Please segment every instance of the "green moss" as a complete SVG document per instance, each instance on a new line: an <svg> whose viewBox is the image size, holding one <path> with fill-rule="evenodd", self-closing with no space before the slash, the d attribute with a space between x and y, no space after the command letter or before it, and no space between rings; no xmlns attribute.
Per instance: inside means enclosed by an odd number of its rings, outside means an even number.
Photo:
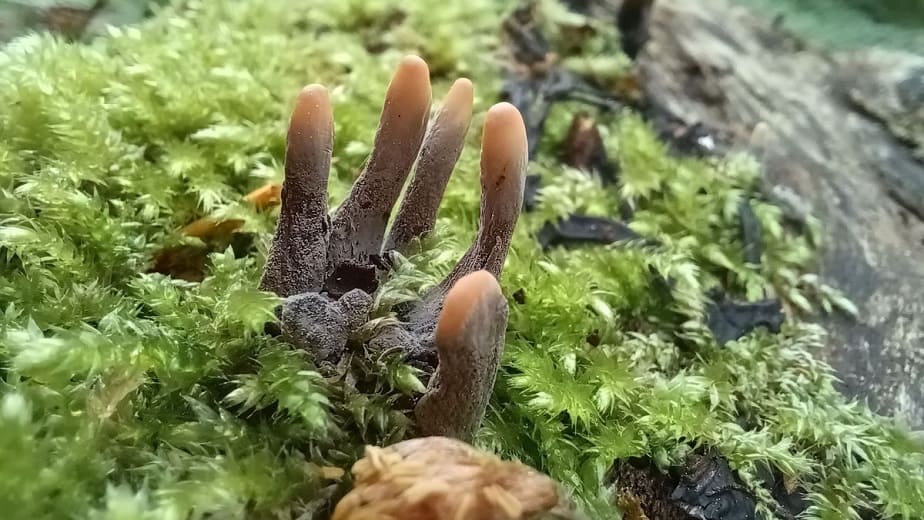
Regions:
<svg viewBox="0 0 924 520"><path fill-rule="evenodd" d="M255 289L275 218L240 203L241 194L281 175L284 132L292 97L307 82L330 85L337 119L331 201L339 202L368 152L387 78L403 53L417 52L431 62L437 100L457 74L475 80L478 113L460 166L449 185L435 235L402 265L378 296L375 327L395 302L413 298L447 272L474 236L478 215L477 147L483 110L496 99L500 76L495 64L500 18L507 7L488 0L455 3L335 1L271 2L180 2L139 28L123 28L89 44L66 44L45 35L16 40L0 54L0 300L0 508L11 518L219 518L324 517L327 506L349 482L327 481L322 466L350 467L365 443L386 444L404 437L410 424L404 396L420 391L419 375L392 357L355 355L347 377L324 379L308 358L262 333L276 299ZM716 447L753 484L761 467L772 467L812 492L811 518L852 518L868 506L894 517L912 518L924 509L924 448L893 424L836 393L830 368L816 357L824 332L798 319L818 307L852 307L810 274L814 241L784 229L779 210L755 197L756 165L743 156L708 162L670 158L637 115L600 115L609 152L622 163L622 183L614 189L558 165L552 151L568 123L566 106L552 114L543 154L533 165L546 184L538 211L523 216L501 284L508 295L522 288L526 303L512 303L505 363L479 445L524 460L568 484L595 518L614 514L603 476L615 458L649 455L664 466L677 462L696 445ZM259 238L255 252L238 259L230 250L212 255L206 280L196 284L144 273L162 248L192 241L179 235L180 227L204 215L241 217ZM637 207L634 228L663 242L657 249L633 244L541 252L532 235L547 220L574 211L613 216L621 198ZM780 294L797 311L778 337L760 331L720 349L704 328L705 290L718 284L741 299ZM750 200L766 237L762 266L744 263L736 210L740 200ZM676 281L672 291L661 289L652 271Z"/></svg>

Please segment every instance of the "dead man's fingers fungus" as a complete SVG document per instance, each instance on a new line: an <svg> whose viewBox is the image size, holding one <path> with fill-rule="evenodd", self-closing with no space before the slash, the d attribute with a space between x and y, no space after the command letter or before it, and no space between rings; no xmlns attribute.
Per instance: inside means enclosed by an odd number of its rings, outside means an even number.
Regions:
<svg viewBox="0 0 924 520"><path fill-rule="evenodd" d="M333 145L333 112L327 91L317 84L306 87L298 96L289 124L279 220L260 286L285 298L279 313L284 338L297 347L313 352L317 361L336 363L341 359L349 338L368 318L380 277L389 270L385 257L392 249L400 250L432 230L445 188L461 153L472 116L473 86L466 78L457 80L430 121L431 92L428 67L422 59L412 55L402 60L389 84L369 159L343 203L329 217L327 205L327 185ZM385 350L398 347L422 360L435 372L416 409L420 433L471 439L480 425L493 387L503 347L508 310L498 282L521 207L527 158L526 129L519 111L507 102L490 107L484 122L481 152L481 200L479 229L471 246L445 280L419 301L405 324L398 324L368 341L368 345ZM417 167L387 236L388 221L415 162Z"/></svg>
<svg viewBox="0 0 924 520"><path fill-rule="evenodd" d="M479 228L475 241L442 285L447 290L460 278L477 270L485 269L496 277L500 276L522 205L527 161L527 140L525 126L521 115L515 107L508 103L498 103L491 107L487 114L483 130L481 152L481 200Z"/></svg>
<svg viewBox="0 0 924 520"><path fill-rule="evenodd" d="M417 158L426 129L430 110L431 94L428 66L420 57L409 56L401 62L389 86L371 154L363 171L354 184L350 193L333 217L331 241L328 253L330 274L340 270L342 264L365 264L372 257L380 254L387 223L407 177Z"/></svg>
<svg viewBox="0 0 924 520"><path fill-rule="evenodd" d="M443 102L428 130L418 160L416 170L393 223L383 251L396 250L403 251L412 240L425 236L431 232L435 223L440 203L453 170L461 154L472 116L473 96L473 84L467 79L463 78L455 81Z"/></svg>
<svg viewBox="0 0 924 520"><path fill-rule="evenodd" d="M423 297L417 309L409 315L413 329L420 331L432 331L433 317L439 314L445 294L462 277L479 270L486 270L496 277L500 277L522 206L527 164L527 139L525 126L521 115L515 107L508 103L498 103L491 107L486 116L482 135L481 160L481 196L479 228L473 243L446 278Z"/></svg>

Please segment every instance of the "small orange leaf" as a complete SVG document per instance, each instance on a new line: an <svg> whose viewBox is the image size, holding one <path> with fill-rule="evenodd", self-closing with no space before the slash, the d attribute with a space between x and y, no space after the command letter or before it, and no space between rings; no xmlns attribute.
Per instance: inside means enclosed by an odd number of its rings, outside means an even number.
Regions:
<svg viewBox="0 0 924 520"><path fill-rule="evenodd" d="M253 204L258 209L263 209L280 203L281 185L276 183L271 182L245 195L244 200Z"/></svg>
<svg viewBox="0 0 924 520"><path fill-rule="evenodd" d="M184 235L198 238L205 240L218 236L229 234L243 226L245 220L239 219L231 219L219 221L207 217L201 218L185 226L181 231Z"/></svg>
<svg viewBox="0 0 924 520"><path fill-rule="evenodd" d="M216 220L208 217L203 217L185 226L180 232L185 235L205 240L219 236L230 234L243 226L245 220L239 219ZM264 209L279 203L281 191L281 185L271 182L245 195L244 200L252 204L258 209Z"/></svg>

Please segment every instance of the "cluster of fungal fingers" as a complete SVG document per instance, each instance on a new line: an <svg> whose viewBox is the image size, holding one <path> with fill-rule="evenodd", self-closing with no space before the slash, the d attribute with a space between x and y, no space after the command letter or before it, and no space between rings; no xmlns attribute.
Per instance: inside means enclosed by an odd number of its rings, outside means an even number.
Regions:
<svg viewBox="0 0 924 520"><path fill-rule="evenodd" d="M356 462L352 469L356 485L336 506L331 520L529 520L576 519L577 515L558 485L550 478L521 463L506 461L482 452L463 442L443 437L425 437L406 441L385 448L367 447L365 457Z"/></svg>
<svg viewBox="0 0 924 520"><path fill-rule="evenodd" d="M349 338L368 320L374 293L389 269L391 251L405 252L407 246L433 229L442 196L463 147L472 116L473 86L466 78L456 80L434 117L430 117L431 93L428 67L420 57L408 56L400 63L388 88L371 155L344 202L330 215L327 206L327 185L333 145L333 112L327 90L318 84L306 87L298 96L289 126L279 220L259 287L285 298L278 312L283 337L295 346L310 351L320 363L337 363L344 355ZM517 109L505 102L490 107L484 122L481 162L481 201L479 229L471 246L445 280L424 295L405 316L406 321L381 328L367 344L371 349L404 349L409 359L426 363L433 373L427 393L418 404L416 418L420 433L470 439L483 418L502 353L508 311L498 283L521 206L527 159L527 139L523 120ZM390 229L387 224L411 170L415 170Z"/></svg>

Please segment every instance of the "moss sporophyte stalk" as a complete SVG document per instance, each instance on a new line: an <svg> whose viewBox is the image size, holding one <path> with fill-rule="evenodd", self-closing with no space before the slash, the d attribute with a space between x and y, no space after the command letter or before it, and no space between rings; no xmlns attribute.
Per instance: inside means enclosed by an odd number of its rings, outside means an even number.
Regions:
<svg viewBox="0 0 924 520"><path fill-rule="evenodd" d="M576 504L589 518L612 518L623 501L611 470L630 460L648 460L654 469L680 467L692 453L715 453L727 461L766 518L780 517L780 505L765 476L769 474L806 498L805 518L917 518L924 509L924 448L919 437L838 393L831 368L818 357L826 332L810 322L811 313L853 311L851 304L811 273L819 235L814 221L800 231L786 226L781 210L758 195L760 165L745 154L700 159L671 155L642 117L629 110L604 111L567 101L552 106L527 168L543 182L534 211L520 214L514 186L481 185L484 156L503 157L518 145L481 148L493 124L509 125L512 115L488 110L498 101L505 59L500 22L516 5L484 0L464 2L216 1L177 2L136 27L124 27L86 43L69 43L43 33L11 41L0 52L0 429L0 508L8 518L327 518L351 488L369 480L366 445L399 453L422 426L414 410L425 394L443 411L429 371L443 361L438 314L418 301L461 284L464 311L491 325L474 329L466 319L449 320L446 350L475 344L502 355L480 428L470 432L475 447L549 476ZM275 252L273 236L283 219L344 206L369 155L385 153L392 168L408 150L373 151L388 85L408 53L425 59L435 110L401 122L427 155L427 126L444 117L447 143L418 165L447 178L443 192L428 184L407 187L435 205L397 206L390 244L383 222L364 221L390 249L386 277L370 277L378 286L351 306L369 311L341 324L350 334L329 359L290 345L283 301L318 283L336 293L327 270L380 255L369 236L343 234L332 213L323 274L299 269L305 282L285 295L263 268L295 259ZM567 65L604 83L627 71L613 27L539 1L542 28ZM317 99L329 99L329 126L300 129L330 143L330 157L306 148L298 161L330 164L325 199L286 209L287 193L275 191L288 176L286 136L292 110L328 110ZM543 249L535 237L544 225L575 214L619 219L619 206L632 207L631 231L654 242ZM763 327L720 345L708 327L709 292L717 287L736 302L778 297L788 312L778 334ZM620 172L613 184L561 164L557 152L578 109L591 112L608 155ZM375 348L375 338L421 335L406 324L426 314L440 354L409 356L404 349ZM742 202L749 204L761 235L761 263L749 262L739 220ZM516 220L512 233L483 237L482 188L500 223ZM487 263L478 251L497 236L507 259ZM492 502L516 512L506 492L491 488ZM469 426L434 419L432 428L468 432ZM229 224L217 230L186 227L200 221ZM614 56L604 64L584 56ZM495 326L506 307L506 328ZM453 271L467 257L467 273Z"/></svg>

